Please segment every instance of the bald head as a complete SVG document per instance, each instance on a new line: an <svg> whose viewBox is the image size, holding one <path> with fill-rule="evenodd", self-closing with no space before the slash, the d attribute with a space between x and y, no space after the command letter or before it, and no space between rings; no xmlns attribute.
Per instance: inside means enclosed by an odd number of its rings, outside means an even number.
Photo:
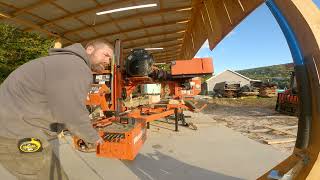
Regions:
<svg viewBox="0 0 320 180"><path fill-rule="evenodd" d="M105 40L101 39L97 39L95 40L89 41L86 45L85 47L86 49L91 46L95 48L102 48L106 46L113 50L114 50L114 48L112 44Z"/></svg>
<svg viewBox="0 0 320 180"><path fill-rule="evenodd" d="M110 65L112 59L114 54L113 52L114 50L113 46L108 42L104 40L98 39L99 40L95 40L88 42L86 46L85 45L86 52L88 56L91 63L91 69L96 72L101 73L106 67L106 66Z"/></svg>

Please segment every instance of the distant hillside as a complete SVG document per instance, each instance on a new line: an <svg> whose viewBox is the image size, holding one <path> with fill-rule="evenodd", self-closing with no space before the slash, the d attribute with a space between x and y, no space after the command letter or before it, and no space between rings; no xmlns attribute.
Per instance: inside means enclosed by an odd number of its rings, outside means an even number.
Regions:
<svg viewBox="0 0 320 180"><path fill-rule="evenodd" d="M235 71L243 75L252 79L260 80L264 82L269 82L278 84L278 87L281 88L287 87L288 89L290 82L290 75L294 68L292 63L288 63L290 64L285 64L269 66L243 70Z"/></svg>

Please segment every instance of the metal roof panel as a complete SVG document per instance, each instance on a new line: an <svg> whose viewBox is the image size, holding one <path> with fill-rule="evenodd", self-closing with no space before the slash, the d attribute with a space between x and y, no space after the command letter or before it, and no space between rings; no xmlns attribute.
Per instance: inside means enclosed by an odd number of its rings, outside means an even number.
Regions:
<svg viewBox="0 0 320 180"><path fill-rule="evenodd" d="M84 24L77 20L72 18L71 18L61 21L56 22L55 24L59 25L59 26L64 28L68 30L68 31L74 29L84 26Z"/></svg>
<svg viewBox="0 0 320 180"><path fill-rule="evenodd" d="M55 6L51 4L47 4L40 6L33 9L28 12L30 12L39 16L45 19L49 20L53 19L67 15L67 13L66 13Z"/></svg>
<svg viewBox="0 0 320 180"><path fill-rule="evenodd" d="M73 12L77 12L84 9L95 7L97 5L94 1L82 0L72 1L60 0L56 0L55 3L66 9L68 11Z"/></svg>
<svg viewBox="0 0 320 180"><path fill-rule="evenodd" d="M129 29L136 28L144 26L143 25L140 21L139 19L133 19L135 20L126 21L122 21L117 23L121 28L122 29Z"/></svg>
<svg viewBox="0 0 320 180"><path fill-rule="evenodd" d="M39 0L19 0L21 1L13 0L0 0L0 2L11 5L12 6L19 8L23 8L33 4L37 2Z"/></svg>
<svg viewBox="0 0 320 180"><path fill-rule="evenodd" d="M119 28L118 28L113 24L111 23L106 25L100 26L93 26L96 31L101 34L108 34L118 32L120 31Z"/></svg>

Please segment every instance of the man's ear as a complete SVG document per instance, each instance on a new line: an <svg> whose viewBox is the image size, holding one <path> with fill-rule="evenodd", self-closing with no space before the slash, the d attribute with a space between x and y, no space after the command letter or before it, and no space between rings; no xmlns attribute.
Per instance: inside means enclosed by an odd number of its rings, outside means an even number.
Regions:
<svg viewBox="0 0 320 180"><path fill-rule="evenodd" d="M95 49L94 48L92 45L88 46L86 49L86 53L90 55L92 54Z"/></svg>

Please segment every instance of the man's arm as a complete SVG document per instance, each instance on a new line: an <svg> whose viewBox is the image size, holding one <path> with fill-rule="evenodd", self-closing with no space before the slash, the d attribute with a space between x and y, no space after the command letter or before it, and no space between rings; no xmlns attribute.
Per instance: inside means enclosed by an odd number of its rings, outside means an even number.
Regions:
<svg viewBox="0 0 320 180"><path fill-rule="evenodd" d="M78 136L85 141L92 143L98 140L98 133L93 128L90 122L89 115L85 105L85 101L88 93L91 82L91 73L89 69L84 62L80 59L72 59L74 60L65 59L60 66L58 61L48 65L45 72L46 76L46 89L48 100L48 104L54 118L60 123L64 123L69 130L74 134Z"/></svg>

